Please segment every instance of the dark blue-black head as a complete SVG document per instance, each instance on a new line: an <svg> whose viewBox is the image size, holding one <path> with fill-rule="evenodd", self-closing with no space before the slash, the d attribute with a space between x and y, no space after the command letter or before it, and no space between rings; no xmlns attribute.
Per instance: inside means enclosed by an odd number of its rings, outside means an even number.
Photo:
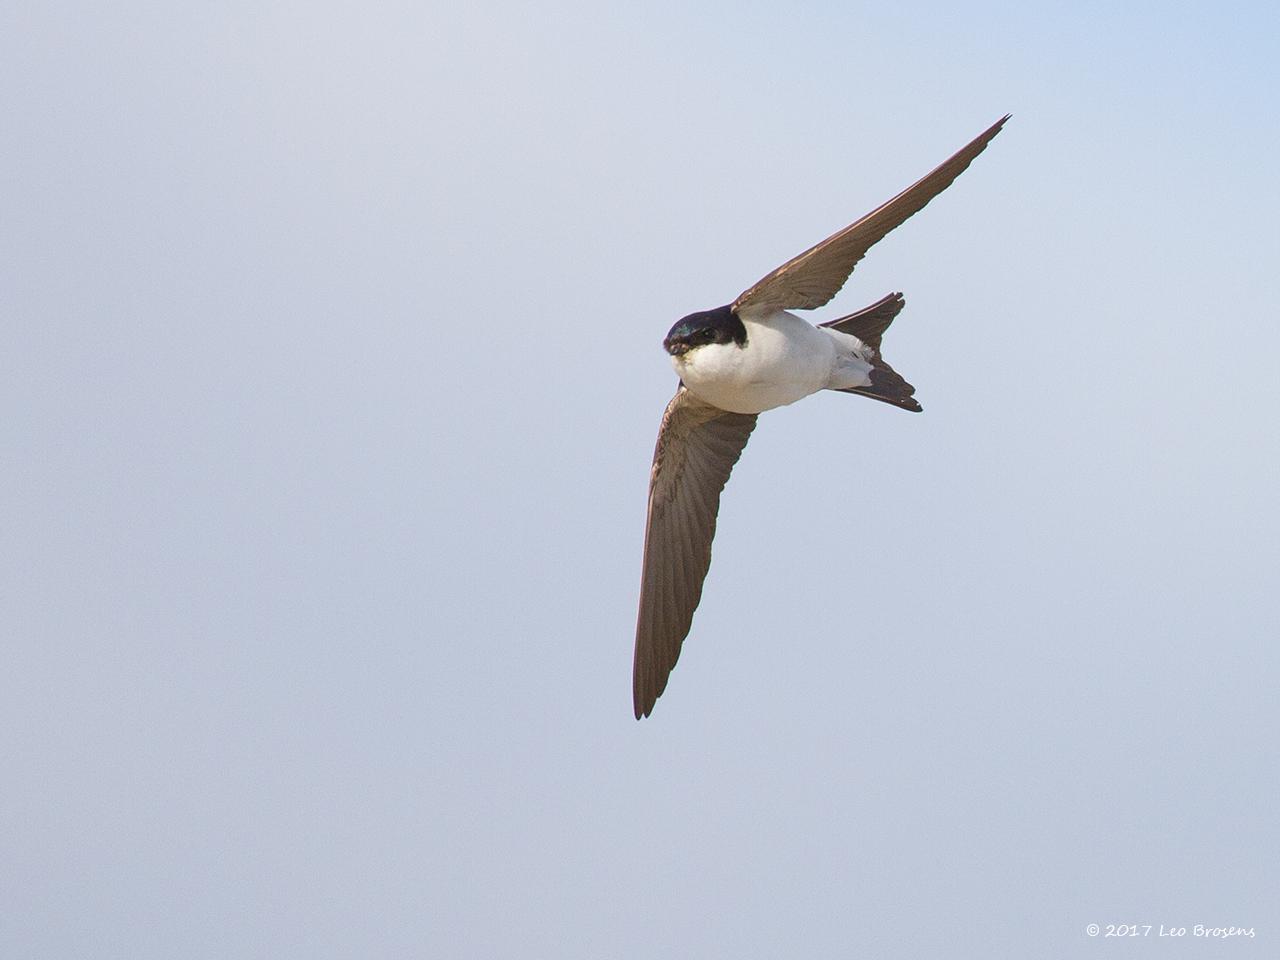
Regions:
<svg viewBox="0 0 1280 960"><path fill-rule="evenodd" d="M711 343L722 344L735 343L740 347L745 346L747 339L746 329L739 317L727 305L713 310L693 313L682 318L670 330L663 343L668 353L674 356L681 356L696 347Z"/></svg>

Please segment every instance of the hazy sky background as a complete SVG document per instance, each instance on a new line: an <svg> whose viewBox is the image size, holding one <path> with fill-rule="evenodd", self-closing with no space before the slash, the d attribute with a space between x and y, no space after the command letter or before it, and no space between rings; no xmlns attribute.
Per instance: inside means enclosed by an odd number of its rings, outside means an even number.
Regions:
<svg viewBox="0 0 1280 960"><path fill-rule="evenodd" d="M0 434L2 518L0 720L0 956L18 958L1275 956L1280 937L1278 380L1280 275L1280 9L1273 4L799 4L25 3L0 12ZM630 667L649 461L661 411L676 383L659 341L678 316L724 303L771 268L910 184L1008 110L1008 127L952 188L873 251L820 321L903 289L908 306L886 338L885 355L918 389L923 416L833 393L764 416L727 490L706 595L670 686L649 721L631 719ZM1185 941L1089 939L1089 922L1187 926ZM1254 941L1196 941L1194 924L1255 926Z"/></svg>

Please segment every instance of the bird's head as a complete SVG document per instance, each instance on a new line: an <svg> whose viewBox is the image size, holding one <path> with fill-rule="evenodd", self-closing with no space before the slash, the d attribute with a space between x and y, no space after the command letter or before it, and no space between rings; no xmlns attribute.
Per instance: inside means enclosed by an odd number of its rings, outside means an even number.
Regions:
<svg viewBox="0 0 1280 960"><path fill-rule="evenodd" d="M672 357L680 357L697 348L709 344L723 344L734 343L740 347L745 346L747 338L746 329L739 317L733 311L729 305L712 310L694 313L684 317L671 328L663 342L664 347Z"/></svg>

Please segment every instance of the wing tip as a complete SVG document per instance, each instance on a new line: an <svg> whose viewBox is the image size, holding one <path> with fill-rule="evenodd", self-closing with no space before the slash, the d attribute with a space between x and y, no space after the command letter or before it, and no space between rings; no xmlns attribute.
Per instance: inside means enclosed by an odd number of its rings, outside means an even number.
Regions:
<svg viewBox="0 0 1280 960"><path fill-rule="evenodd" d="M642 687L637 678L637 682L633 685L633 710L635 718L638 721L650 716L660 694L654 694Z"/></svg>
<svg viewBox="0 0 1280 960"><path fill-rule="evenodd" d="M989 128L982 136L988 141L1000 132L1007 121L1011 119L1013 113L1006 113Z"/></svg>

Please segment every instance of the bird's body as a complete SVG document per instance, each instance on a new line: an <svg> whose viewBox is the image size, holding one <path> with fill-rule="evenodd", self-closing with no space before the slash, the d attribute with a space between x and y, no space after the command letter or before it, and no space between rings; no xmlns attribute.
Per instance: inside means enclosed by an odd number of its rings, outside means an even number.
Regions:
<svg viewBox="0 0 1280 960"><path fill-rule="evenodd" d="M819 328L784 310L766 306L745 308L738 313L746 332L745 345L711 343L683 354L671 355L672 365L687 389L703 400L723 410L738 413L757 413L793 403L822 389L840 389L870 385L871 350L856 337L828 328Z"/></svg>
<svg viewBox="0 0 1280 960"><path fill-rule="evenodd" d="M647 716L663 691L691 624L709 565L720 494L761 413L791 403L824 389L864 395L913 412L921 411L912 387L885 362L880 351L881 336L903 306L902 294L891 294L853 314L815 326L788 311L821 307L837 293L868 249L954 181L1003 126L1006 116L921 180L864 217L781 265L726 306L690 314L674 324L663 342L681 382L663 417L652 466L633 675L635 717Z"/></svg>

